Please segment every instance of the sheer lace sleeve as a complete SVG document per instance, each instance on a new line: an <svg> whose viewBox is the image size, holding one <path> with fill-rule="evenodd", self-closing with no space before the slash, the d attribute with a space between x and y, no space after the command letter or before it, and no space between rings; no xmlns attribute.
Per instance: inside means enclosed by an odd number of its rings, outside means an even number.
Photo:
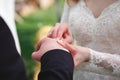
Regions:
<svg viewBox="0 0 120 80"><path fill-rule="evenodd" d="M69 15L70 6L65 2L63 11L61 19L61 23L68 23L68 19Z"/></svg>
<svg viewBox="0 0 120 80"><path fill-rule="evenodd" d="M81 68L83 69L81 70L86 70L92 72L103 74L106 75L104 74L109 75L111 75L120 77L120 55L114 54L104 53L92 50L93 49L89 49L90 51L91 56L90 59L89 63L85 64L83 64Z"/></svg>

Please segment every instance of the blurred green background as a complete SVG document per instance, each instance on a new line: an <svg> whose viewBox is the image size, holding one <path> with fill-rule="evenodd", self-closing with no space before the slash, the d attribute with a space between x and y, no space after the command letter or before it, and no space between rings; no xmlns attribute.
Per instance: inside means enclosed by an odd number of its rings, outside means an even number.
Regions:
<svg viewBox="0 0 120 80"><path fill-rule="evenodd" d="M26 16L23 16L21 17L23 21L21 22L20 22L16 20L16 24L19 38L20 42L21 49L22 55L23 60L25 65L26 71L27 77L28 75L28 80L33 80L34 70L37 65L35 61L33 59L32 61L31 54L34 50L34 47L36 43L36 35L38 31L41 27L43 27L47 25L53 25L51 26L55 25L56 22L58 22L57 14L56 13L56 9L55 9L56 7L54 3L53 5L46 9L39 8L35 10L35 11L30 14ZM63 10L63 6L64 0L60 0L60 4L62 7Z"/></svg>

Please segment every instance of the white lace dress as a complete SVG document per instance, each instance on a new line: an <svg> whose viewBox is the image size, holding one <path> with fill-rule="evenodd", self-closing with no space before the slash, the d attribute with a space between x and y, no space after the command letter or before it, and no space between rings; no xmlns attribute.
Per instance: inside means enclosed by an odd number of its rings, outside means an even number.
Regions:
<svg viewBox="0 0 120 80"><path fill-rule="evenodd" d="M70 6L69 6L65 3L64 9L61 21L62 23L67 22L69 25L74 37L79 45L82 46L91 48L90 49L91 57L89 62L85 63L84 63L77 68L74 73L74 80L120 80L120 0L117 1L112 4L103 10L101 14L98 18L95 18L91 10L88 8L83 0L80 0L76 5Z"/></svg>

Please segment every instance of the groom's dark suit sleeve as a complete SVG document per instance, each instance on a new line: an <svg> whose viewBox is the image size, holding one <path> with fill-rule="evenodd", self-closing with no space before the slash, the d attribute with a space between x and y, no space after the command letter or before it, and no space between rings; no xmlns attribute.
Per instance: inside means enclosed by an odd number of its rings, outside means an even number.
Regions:
<svg viewBox="0 0 120 80"><path fill-rule="evenodd" d="M38 76L38 80L73 80L73 73L74 65L73 60L71 54L67 52L62 50L56 49L57 50L52 50L47 52L42 56L41 61L41 70Z"/></svg>

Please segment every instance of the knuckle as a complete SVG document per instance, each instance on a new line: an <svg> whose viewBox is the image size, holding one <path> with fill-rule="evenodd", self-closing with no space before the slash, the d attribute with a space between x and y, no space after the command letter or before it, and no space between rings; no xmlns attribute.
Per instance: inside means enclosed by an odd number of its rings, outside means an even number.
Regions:
<svg viewBox="0 0 120 80"><path fill-rule="evenodd" d="M43 43L49 41L50 38L46 37L41 41Z"/></svg>

